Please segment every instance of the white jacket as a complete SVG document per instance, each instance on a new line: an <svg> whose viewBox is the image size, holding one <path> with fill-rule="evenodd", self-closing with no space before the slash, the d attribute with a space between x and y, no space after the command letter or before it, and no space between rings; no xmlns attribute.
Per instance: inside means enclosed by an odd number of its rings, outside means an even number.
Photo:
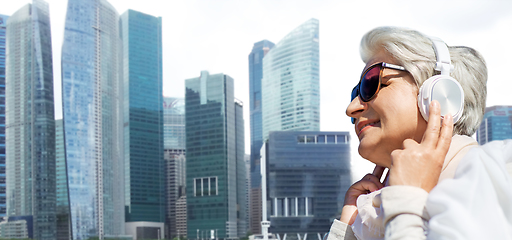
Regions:
<svg viewBox="0 0 512 240"><path fill-rule="evenodd" d="M472 148L463 158L458 166L453 179L447 178L442 181L431 191L430 195L422 189L408 186L393 186L383 188L380 197L382 212L382 224L385 228L385 239L512 239L512 181L507 169L512 170L512 140L492 142L483 146ZM332 226L328 239L356 239L350 226L335 220Z"/></svg>

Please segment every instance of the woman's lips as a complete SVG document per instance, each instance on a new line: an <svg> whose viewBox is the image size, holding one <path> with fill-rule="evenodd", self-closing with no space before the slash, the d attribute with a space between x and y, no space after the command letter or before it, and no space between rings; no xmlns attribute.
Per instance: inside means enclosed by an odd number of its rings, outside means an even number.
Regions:
<svg viewBox="0 0 512 240"><path fill-rule="evenodd" d="M361 134L362 133L367 130L379 123L381 122L377 120L378 121L364 121L358 124L358 127L359 131L357 135L360 136Z"/></svg>

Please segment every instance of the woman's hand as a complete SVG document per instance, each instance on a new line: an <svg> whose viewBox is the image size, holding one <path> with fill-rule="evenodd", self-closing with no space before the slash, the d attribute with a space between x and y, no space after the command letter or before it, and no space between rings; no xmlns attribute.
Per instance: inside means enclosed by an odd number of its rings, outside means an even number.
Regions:
<svg viewBox="0 0 512 240"><path fill-rule="evenodd" d="M340 221L350 225L353 223L357 215L357 209L356 202L358 197L363 194L367 194L380 189L384 186L380 181L380 179L384 171L385 167L376 166L372 174L368 174L364 176L361 180L353 184L347 191L345 197L344 206L341 214Z"/></svg>
<svg viewBox="0 0 512 240"><path fill-rule="evenodd" d="M430 108L428 125L421 142L419 143L411 139L406 139L403 143L403 149L393 151L391 154L392 161L389 173L389 185L406 185L418 187L430 192L436 185L438 181L447 152L451 143L453 128L453 119L451 115L445 116L441 125L440 107L438 101L432 101Z"/></svg>

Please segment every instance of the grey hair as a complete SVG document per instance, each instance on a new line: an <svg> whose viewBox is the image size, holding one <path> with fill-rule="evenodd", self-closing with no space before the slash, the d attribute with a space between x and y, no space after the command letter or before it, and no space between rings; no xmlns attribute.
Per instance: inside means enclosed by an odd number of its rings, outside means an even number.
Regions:
<svg viewBox="0 0 512 240"><path fill-rule="evenodd" d="M417 31L403 28L391 27L379 27L372 30L363 36L360 47L360 54L363 62L367 63L370 59L380 51L385 50L401 65L412 75L419 89L425 80L438 73L435 69L436 62L436 58L431 39ZM450 75L460 83L464 92L464 109L461 117L454 127L454 133L457 134L471 136L476 132L483 118L485 111L487 90L486 86L487 80L487 69L485 61L481 55L475 50L471 48L462 46L449 46L449 50L452 64L454 68Z"/></svg>

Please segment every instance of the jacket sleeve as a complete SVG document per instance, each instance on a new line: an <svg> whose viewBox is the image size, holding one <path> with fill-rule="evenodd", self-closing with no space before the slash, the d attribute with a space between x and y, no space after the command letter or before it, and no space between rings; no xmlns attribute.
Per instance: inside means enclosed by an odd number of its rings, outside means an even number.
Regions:
<svg viewBox="0 0 512 240"><path fill-rule="evenodd" d="M382 189L382 206L384 215L385 233L385 239L426 239L429 216L425 209L426 202L428 197L428 193L420 188L408 186L390 186Z"/></svg>
<svg viewBox="0 0 512 240"><path fill-rule="evenodd" d="M352 230L351 226L336 219L335 219L332 225L331 226L327 240L357 240Z"/></svg>

